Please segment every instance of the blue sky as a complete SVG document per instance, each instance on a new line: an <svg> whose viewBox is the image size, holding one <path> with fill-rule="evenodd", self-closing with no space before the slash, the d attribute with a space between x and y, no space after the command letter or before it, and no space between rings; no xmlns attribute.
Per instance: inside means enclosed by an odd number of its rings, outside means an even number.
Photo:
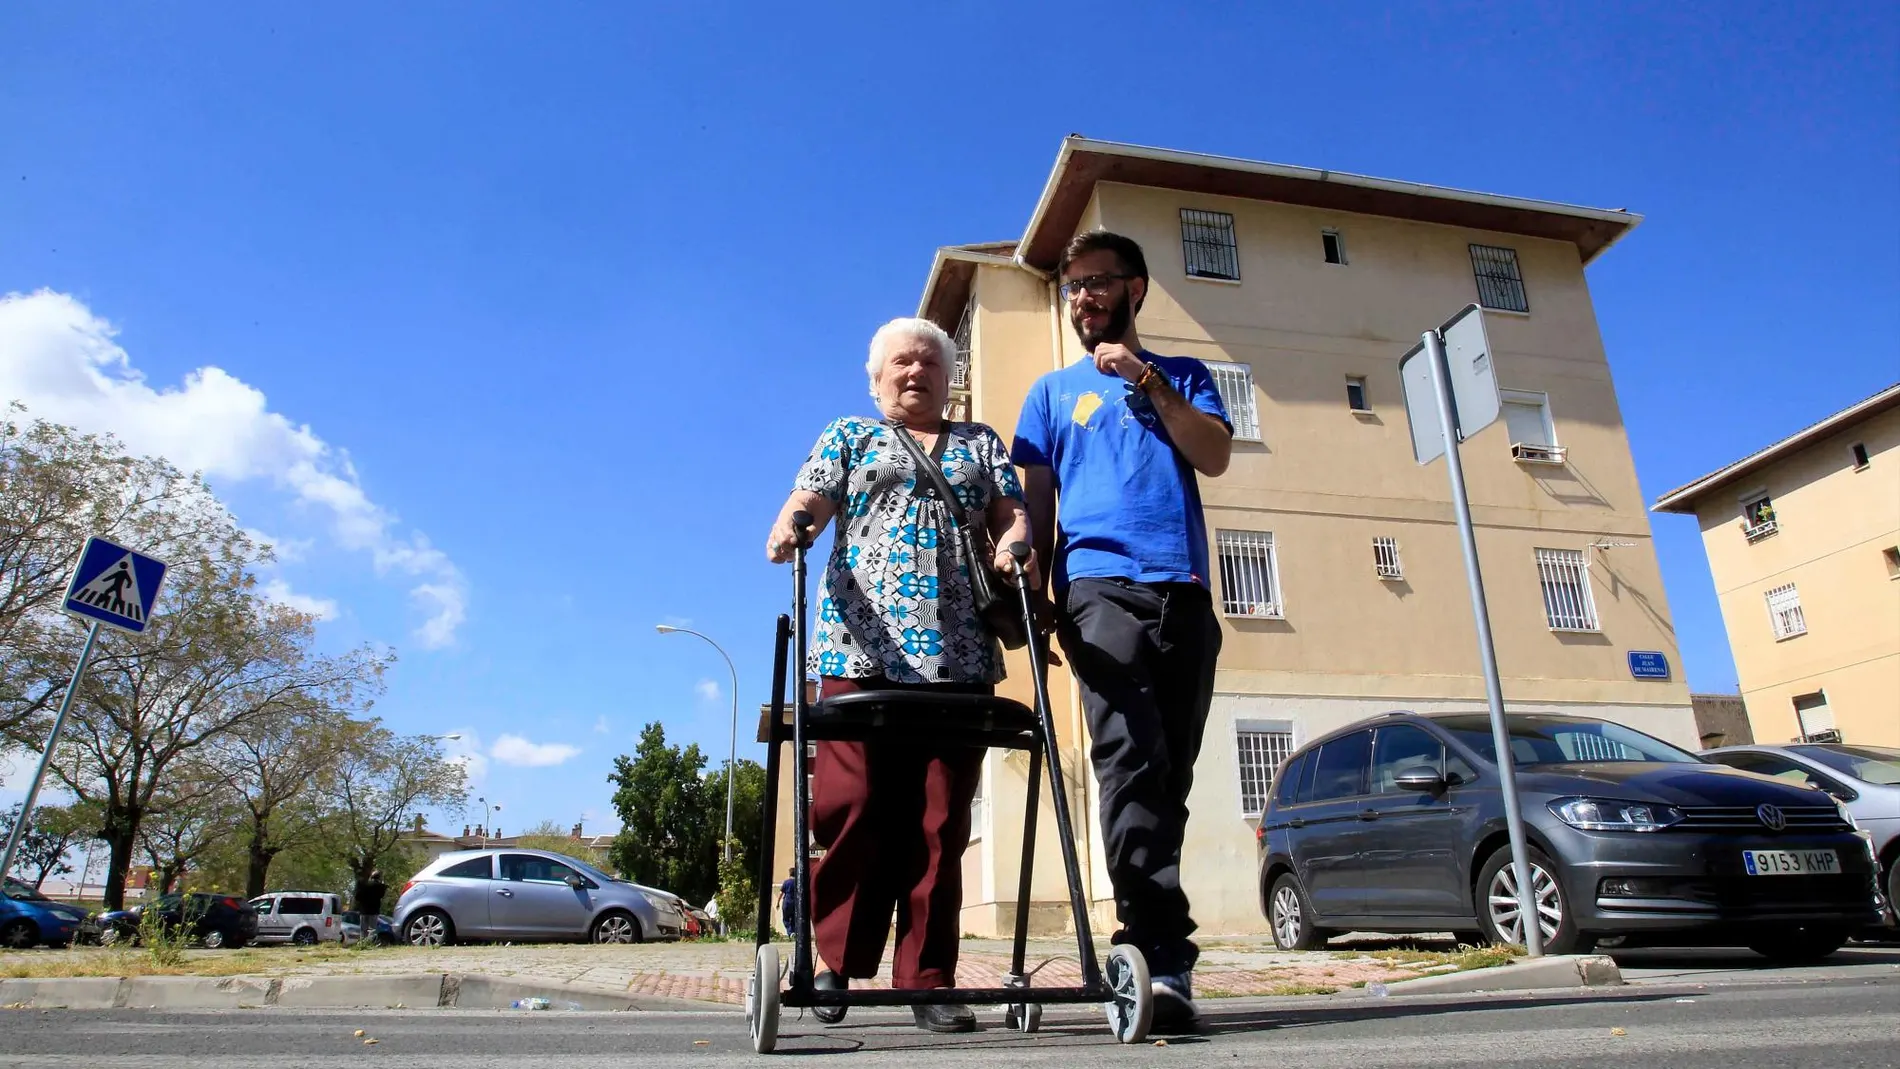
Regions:
<svg viewBox="0 0 1900 1069"><path fill-rule="evenodd" d="M1650 497L1900 379L1900 33L1891 4L1409 5L1268 13L1266 5L943 5L924 15L885 5L670 5L330 4L307 12L242 5L79 5L23 0L0 9L0 293L46 294L13 306L14 370L39 360L29 401L205 469L245 524L278 539L285 558L268 578L279 596L326 610L325 643L388 642L403 656L378 711L400 730L461 733L507 831L545 818L610 827L606 771L647 720L723 756L731 691L716 652L651 625L684 621L720 639L737 663L746 717L768 686L770 627L790 580L762 560L763 533L800 458L830 416L864 409L862 347L878 322L913 310L935 245L1017 237L1067 132L1637 211L1648 221L1589 273L1641 479ZM1691 685L1731 690L1735 675L1693 521L1659 516L1654 525ZM84 399L55 370L92 369Z"/></svg>

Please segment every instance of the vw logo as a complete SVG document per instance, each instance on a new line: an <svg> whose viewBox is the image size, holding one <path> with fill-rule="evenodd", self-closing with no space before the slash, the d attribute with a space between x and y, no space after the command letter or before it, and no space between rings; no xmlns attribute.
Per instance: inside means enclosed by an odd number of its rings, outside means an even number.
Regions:
<svg viewBox="0 0 1900 1069"><path fill-rule="evenodd" d="M1756 813L1761 823L1770 831L1782 831L1786 825L1785 816L1779 808L1771 804L1763 804L1758 806Z"/></svg>

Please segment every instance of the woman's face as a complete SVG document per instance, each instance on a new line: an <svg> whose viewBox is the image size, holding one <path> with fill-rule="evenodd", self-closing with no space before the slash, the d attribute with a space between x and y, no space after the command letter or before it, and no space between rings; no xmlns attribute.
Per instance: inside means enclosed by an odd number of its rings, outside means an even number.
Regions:
<svg viewBox="0 0 1900 1069"><path fill-rule="evenodd" d="M939 418L948 399L948 373L937 345L927 340L899 336L889 343L877 377L875 391L879 408L887 418Z"/></svg>

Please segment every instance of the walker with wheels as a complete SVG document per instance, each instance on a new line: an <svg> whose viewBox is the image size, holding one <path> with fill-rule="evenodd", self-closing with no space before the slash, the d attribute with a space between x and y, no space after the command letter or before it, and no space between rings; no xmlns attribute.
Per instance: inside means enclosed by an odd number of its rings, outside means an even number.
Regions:
<svg viewBox="0 0 1900 1069"><path fill-rule="evenodd" d="M1139 949L1118 944L1099 963L1093 943L1047 689L1045 655L1023 569L1029 548L1021 542L1011 546L1035 692L1036 710L1000 696L919 694L915 691L862 691L809 703L806 688L806 533L812 517L800 512L792 517L799 538L793 555L794 612L777 620L758 884L756 961L746 989L745 1012L754 1051L770 1054L777 1045L780 1008L964 1004L1005 1006L1004 1026L1026 1033L1037 1032L1045 1004L1101 1004L1115 1038L1129 1045L1146 1039L1154 1013L1149 971ZM771 899L781 743L790 742L797 784L808 782L807 743L818 740L863 741L928 735L932 741L1022 750L1030 754L1025 825L1010 973L1002 987L912 990L816 989L811 919L809 850L798 849L794 867L793 949L789 972L782 977L778 947L771 944ZM1077 937L1082 984L1074 987L1034 987L1024 968L1040 780L1045 759ZM810 820L808 791L794 791L794 843L808 843ZM788 717L786 703L787 665L795 656L797 667Z"/></svg>

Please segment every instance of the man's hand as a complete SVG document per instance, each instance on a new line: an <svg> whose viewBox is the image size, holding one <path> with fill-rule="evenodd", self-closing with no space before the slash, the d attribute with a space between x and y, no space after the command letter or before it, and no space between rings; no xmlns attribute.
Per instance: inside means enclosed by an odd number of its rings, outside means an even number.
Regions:
<svg viewBox="0 0 1900 1069"><path fill-rule="evenodd" d="M1119 375L1130 383L1138 382L1145 370L1145 364L1139 355L1121 343L1104 342L1097 345L1092 354L1098 370Z"/></svg>

